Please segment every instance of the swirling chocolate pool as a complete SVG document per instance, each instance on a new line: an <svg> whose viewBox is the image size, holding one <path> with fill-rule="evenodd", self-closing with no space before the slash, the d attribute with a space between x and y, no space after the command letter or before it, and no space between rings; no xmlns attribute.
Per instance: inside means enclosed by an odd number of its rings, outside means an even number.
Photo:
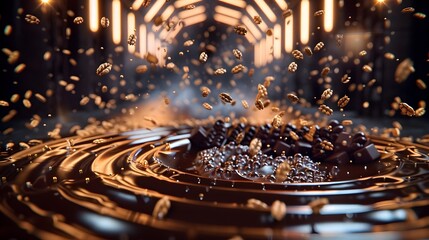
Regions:
<svg viewBox="0 0 429 240"><path fill-rule="evenodd" d="M321 161L317 166L320 172L326 173L327 178L320 181L277 181L269 178L251 177L236 170L229 176L206 173L195 162L201 152L201 144L194 144L192 138L196 131L194 127L184 126L179 128L163 127L87 137L73 137L47 142L13 154L0 162L1 187L0 196L0 209L3 214L31 236L43 239L54 237L61 238L172 239L264 239L326 237L390 237L408 238L428 236L429 218L429 147L413 143L406 143L373 136L366 136L376 147L381 156L377 159L363 163ZM269 205L278 199L287 205L286 215L280 221L273 218L269 209L248 207L248 199L257 199ZM164 218L154 217L154 209L159 200L167 196L170 205ZM308 204L317 198L326 198L330 201L316 215ZM224 145L229 141L225 139L220 145Z"/></svg>

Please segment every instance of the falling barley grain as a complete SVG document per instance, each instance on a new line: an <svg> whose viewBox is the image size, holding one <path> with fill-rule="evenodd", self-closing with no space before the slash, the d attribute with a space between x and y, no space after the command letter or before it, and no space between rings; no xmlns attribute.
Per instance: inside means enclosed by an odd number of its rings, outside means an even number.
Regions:
<svg viewBox="0 0 429 240"><path fill-rule="evenodd" d="M319 10L315 12L314 15L315 17L320 16L322 16L324 14L324 10Z"/></svg>
<svg viewBox="0 0 429 240"><path fill-rule="evenodd" d="M207 110L211 110L214 108L208 103L206 102L202 104L205 109Z"/></svg>
<svg viewBox="0 0 429 240"><path fill-rule="evenodd" d="M26 21L31 24L39 24L40 22L40 20L35 16L30 14L26 14L25 18L25 22Z"/></svg>
<svg viewBox="0 0 429 240"><path fill-rule="evenodd" d="M84 20L82 17L78 16L79 17L75 17L73 21L75 24L81 24L85 21Z"/></svg>
<svg viewBox="0 0 429 240"><path fill-rule="evenodd" d="M171 203L168 197L166 196L164 196L164 197L158 200L153 210L152 215L153 217L161 220L165 218L171 206Z"/></svg>
<svg viewBox="0 0 429 240"><path fill-rule="evenodd" d="M103 76L107 74L111 71L112 65L112 64L107 62L105 63L100 64L96 71L96 74L99 76Z"/></svg>
<svg viewBox="0 0 429 240"><path fill-rule="evenodd" d="M286 213L287 210L286 205L284 202L277 200L275 201L274 201L271 207L271 215L275 220L280 221L285 217Z"/></svg>
<svg viewBox="0 0 429 240"><path fill-rule="evenodd" d="M17 65L14 70L16 74L17 73L21 73L25 68L27 66L23 63L20 63L22 64Z"/></svg>
<svg viewBox="0 0 429 240"><path fill-rule="evenodd" d="M106 17L102 17L100 21L101 26L104 28L105 28L109 27L110 23L110 20Z"/></svg>

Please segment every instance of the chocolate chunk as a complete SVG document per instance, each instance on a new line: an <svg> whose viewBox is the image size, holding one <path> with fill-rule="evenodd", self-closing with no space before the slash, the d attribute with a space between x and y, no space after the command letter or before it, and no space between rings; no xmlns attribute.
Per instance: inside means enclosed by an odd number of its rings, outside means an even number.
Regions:
<svg viewBox="0 0 429 240"><path fill-rule="evenodd" d="M364 147L363 144L360 143L352 142L347 150L349 153L354 152L363 148Z"/></svg>
<svg viewBox="0 0 429 240"><path fill-rule="evenodd" d="M333 128L334 128L339 125L340 125L339 121L334 119L332 120L330 120L328 125L332 127Z"/></svg>
<svg viewBox="0 0 429 240"><path fill-rule="evenodd" d="M356 137L353 137L353 142L361 144L365 144L367 141L366 137L364 136L360 136Z"/></svg>
<svg viewBox="0 0 429 240"><path fill-rule="evenodd" d="M350 158L346 151L340 151L333 154L327 158L327 161L342 165L350 162Z"/></svg>
<svg viewBox="0 0 429 240"><path fill-rule="evenodd" d="M336 140L334 143L334 151L346 151L350 146L352 142L352 138L350 134L345 132L341 132L336 139Z"/></svg>
<svg viewBox="0 0 429 240"><path fill-rule="evenodd" d="M286 155L291 155L293 152L292 146L284 142L279 140L280 141L277 141L273 148L277 155L280 155L284 153Z"/></svg>
<svg viewBox="0 0 429 240"><path fill-rule="evenodd" d="M330 137L330 131L326 128L321 128L319 131L319 136L322 138L329 139Z"/></svg>
<svg viewBox="0 0 429 240"><path fill-rule="evenodd" d="M332 130L333 133L340 133L344 131L344 126L342 125L339 125L335 126Z"/></svg>
<svg viewBox="0 0 429 240"><path fill-rule="evenodd" d="M214 146L219 147L225 144L226 143L226 139L225 135L219 134L220 135L215 135L214 141L212 146Z"/></svg>
<svg viewBox="0 0 429 240"><path fill-rule="evenodd" d="M189 139L193 147L200 148L206 148L207 146L207 141L208 139L206 130L202 127L198 127L200 128L194 128L191 133L191 135Z"/></svg>
<svg viewBox="0 0 429 240"><path fill-rule="evenodd" d="M376 148L374 144L370 144L358 150L353 153L354 162L357 163L364 163L371 162L379 158L380 156L380 154Z"/></svg>
<svg viewBox="0 0 429 240"><path fill-rule="evenodd" d="M303 155L310 155L312 151L312 145L308 143L301 141L297 141L295 144L294 151Z"/></svg>
<svg viewBox="0 0 429 240"><path fill-rule="evenodd" d="M297 128L294 124L288 123L287 124L285 129L289 131L292 131L290 130L295 131L297 130Z"/></svg>
<svg viewBox="0 0 429 240"><path fill-rule="evenodd" d="M224 122L221 120L217 120L214 125L213 128L217 130L220 130L225 128Z"/></svg>

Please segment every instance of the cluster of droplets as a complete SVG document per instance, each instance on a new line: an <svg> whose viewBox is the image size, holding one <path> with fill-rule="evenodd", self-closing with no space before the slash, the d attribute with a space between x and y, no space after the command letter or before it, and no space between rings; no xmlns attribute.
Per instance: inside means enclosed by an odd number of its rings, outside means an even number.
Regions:
<svg viewBox="0 0 429 240"><path fill-rule="evenodd" d="M272 182L295 183L300 183L305 182L309 183L316 182L321 182L329 180L328 174L319 168L319 163L314 162L307 156L300 154L296 154L292 156L288 156L282 155L275 157L265 154L260 150L254 155L249 155L249 146L245 145L237 145L234 141L220 147L214 147L200 151L195 161L195 165L196 169L201 175L219 179L236 179L243 178L259 182ZM280 178L277 170L280 166L285 164L289 167L285 178Z"/></svg>

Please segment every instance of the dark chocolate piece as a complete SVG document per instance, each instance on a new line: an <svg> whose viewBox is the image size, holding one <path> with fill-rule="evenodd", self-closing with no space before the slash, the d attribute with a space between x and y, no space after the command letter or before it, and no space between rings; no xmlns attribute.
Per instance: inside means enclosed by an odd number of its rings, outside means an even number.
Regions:
<svg viewBox="0 0 429 240"><path fill-rule="evenodd" d="M204 148L208 147L207 144L207 131L202 127L198 127L200 128L194 128L191 133L191 137L189 139L193 147L200 148Z"/></svg>
<svg viewBox="0 0 429 240"><path fill-rule="evenodd" d="M296 140L294 149L295 153L299 153L303 155L311 155L312 149L312 145L308 143L301 141L297 141Z"/></svg>
<svg viewBox="0 0 429 240"><path fill-rule="evenodd" d="M327 158L327 161L335 163L340 165L347 164L350 162L350 158L347 152L345 151L340 151L335 153L334 153Z"/></svg>
<svg viewBox="0 0 429 240"><path fill-rule="evenodd" d="M380 156L380 154L376 148L374 144L370 144L358 150L353 153L354 162L357 163L366 163L371 162L379 158Z"/></svg>
<svg viewBox="0 0 429 240"><path fill-rule="evenodd" d="M335 143L334 144L334 151L347 151L348 147L349 149L352 142L352 138L350 134L345 132L341 132L336 139Z"/></svg>
<svg viewBox="0 0 429 240"><path fill-rule="evenodd" d="M293 152L292 146L288 144L285 142L281 141L277 141L273 148L273 149L277 155L282 155L284 153L286 155L291 155Z"/></svg>

